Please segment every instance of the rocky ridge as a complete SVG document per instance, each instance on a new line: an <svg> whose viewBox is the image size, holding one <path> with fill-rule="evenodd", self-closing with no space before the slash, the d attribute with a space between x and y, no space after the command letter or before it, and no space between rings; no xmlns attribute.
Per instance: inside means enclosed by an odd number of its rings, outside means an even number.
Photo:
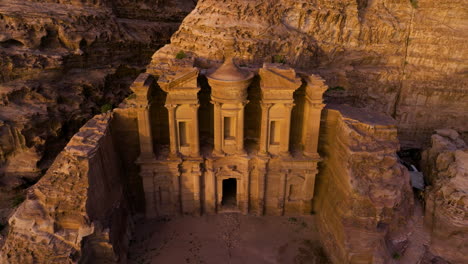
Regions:
<svg viewBox="0 0 468 264"><path fill-rule="evenodd" d="M426 210L425 213L425 223L430 231L431 240L428 249L431 254L440 257L454 264L466 262L466 257L468 233L468 146L460 137L456 131L448 129L439 129L432 137L432 146L423 153L423 170L430 184L425 193Z"/></svg>
<svg viewBox="0 0 468 264"><path fill-rule="evenodd" d="M323 245L328 255L334 263L391 263L393 254L403 254L408 235L404 228L407 223L412 212L413 201L409 183L409 174L405 167L399 163L396 152L399 148L395 123L390 117L372 112L368 110L355 108L347 106L328 106L323 116L320 153L324 160L320 168L317 178L314 209L318 216L318 228Z"/></svg>
<svg viewBox="0 0 468 264"><path fill-rule="evenodd" d="M33 187L28 190L25 202L21 204L9 220L8 236L0 253L0 263L75 263L80 260L86 263L114 263L122 257L126 259L130 222L129 208L126 201L125 192L123 185L119 159L115 151L109 126L112 114L103 114L95 117L86 123L62 151L43 178Z"/></svg>
<svg viewBox="0 0 468 264"><path fill-rule="evenodd" d="M23 184L26 178L36 180L51 163L72 135L89 119L94 115L101 112L103 106L107 109L117 105L124 98L130 94L129 85L148 62L153 51L168 42L171 35L177 28L183 18L194 6L194 1L182 0L173 2L133 1L120 0L116 1L20 1L4 0L0 5L0 188L12 188Z"/></svg>

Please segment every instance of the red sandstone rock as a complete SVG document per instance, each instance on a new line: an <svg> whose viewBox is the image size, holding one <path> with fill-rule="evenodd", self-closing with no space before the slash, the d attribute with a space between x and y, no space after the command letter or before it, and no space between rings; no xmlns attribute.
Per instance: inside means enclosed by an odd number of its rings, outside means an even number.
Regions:
<svg viewBox="0 0 468 264"><path fill-rule="evenodd" d="M75 263L80 260L86 263L102 263L117 262L121 257L126 258L129 230L129 216L122 183L121 168L114 147L109 127L111 114L97 116L89 121L71 140L65 149L57 158L47 173L35 186L28 190L26 199L18 208L9 220L9 231L3 247L0 252L0 263L4 264L27 263Z"/></svg>
<svg viewBox="0 0 468 264"><path fill-rule="evenodd" d="M423 170L431 185L427 188L425 199L426 203L425 222L430 231L431 241L428 249L433 255L441 257L451 263L466 263L466 252L468 249L468 222L467 218L468 206L468 148L465 142L461 139L456 131L447 129L438 130L432 137L432 146L423 153Z"/></svg>

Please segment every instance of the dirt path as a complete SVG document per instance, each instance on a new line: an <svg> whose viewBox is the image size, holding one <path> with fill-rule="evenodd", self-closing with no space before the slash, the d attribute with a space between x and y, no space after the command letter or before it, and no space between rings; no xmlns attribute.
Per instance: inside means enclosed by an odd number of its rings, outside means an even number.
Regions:
<svg viewBox="0 0 468 264"><path fill-rule="evenodd" d="M424 228L423 219L423 209L421 204L419 201L415 201L415 207L413 216L411 220L412 224L412 232L409 238L409 245L404 254L400 259L399 263L406 264L415 264L420 262L424 255L425 251L425 245L428 245L430 242L430 233Z"/></svg>
<svg viewBox="0 0 468 264"><path fill-rule="evenodd" d="M246 216L234 213L228 213L211 216L193 217L184 217L171 220L150 221L139 223L137 229L135 237L131 244L129 259L129 264L169 263L174 264L184 263L205 264L236 264L245 263L265 264L279 263L284 264L291 263L300 264L304 263L319 264L328 263L317 241L318 237L314 225L313 217L264 217Z"/></svg>

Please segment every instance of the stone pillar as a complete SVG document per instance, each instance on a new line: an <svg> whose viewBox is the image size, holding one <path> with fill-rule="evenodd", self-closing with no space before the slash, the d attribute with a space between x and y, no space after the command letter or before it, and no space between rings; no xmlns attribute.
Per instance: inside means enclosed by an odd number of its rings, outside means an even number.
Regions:
<svg viewBox="0 0 468 264"><path fill-rule="evenodd" d="M244 151L244 143L243 145L244 139L244 112L245 106L248 102L248 101L241 103L241 107L237 115L237 140L237 152L239 153L243 153Z"/></svg>
<svg viewBox="0 0 468 264"><path fill-rule="evenodd" d="M262 110L261 121L261 129L260 140L259 145L260 143L259 150L259 154L262 155L266 155L267 153L268 139L268 134L269 118L268 116L270 107L274 104L268 103L263 103L262 101L261 106Z"/></svg>
<svg viewBox="0 0 468 264"><path fill-rule="evenodd" d="M165 106L168 110L169 127L170 139L170 155L169 153L170 158L178 157L177 156L177 139L178 141L177 132L177 126L175 118L175 110L177 106L178 105L172 104L166 104Z"/></svg>
<svg viewBox="0 0 468 264"><path fill-rule="evenodd" d="M278 201L277 215L284 215L285 211L286 197L286 192L287 182L289 170L287 169L283 170L281 170L281 174L279 186Z"/></svg>
<svg viewBox="0 0 468 264"><path fill-rule="evenodd" d="M306 214L310 214L312 209L312 200L314 196L315 181L316 175L318 171L315 169L313 170L306 170L305 177L305 181L303 187L303 200L301 205L301 209L302 213ZM315 161L313 166L316 168L317 167L317 163Z"/></svg>
<svg viewBox="0 0 468 264"><path fill-rule="evenodd" d="M138 159L140 161L146 160L150 160L155 158L153 148L153 144L151 128L149 112L150 104L142 105L137 109L139 137L140 145L140 155Z"/></svg>
<svg viewBox="0 0 468 264"><path fill-rule="evenodd" d="M211 102L214 106L214 149L213 154L217 155L221 155L223 154L222 149L222 139L221 137L223 136L222 121L221 109L222 105L221 103L215 101L211 101Z"/></svg>
<svg viewBox="0 0 468 264"><path fill-rule="evenodd" d="M328 88L325 84L324 80L318 76L314 75L310 75L305 78L307 84L305 90L306 94L305 97L306 99L304 111L304 119L302 135L302 143L304 147L304 155L315 158L319 158L317 151L318 145L318 141L320 126L321 112L325 105L322 103L323 99L323 94Z"/></svg>
<svg viewBox="0 0 468 264"><path fill-rule="evenodd" d="M304 153L309 156L316 155L317 152L319 135L321 114L322 110L325 105L321 103L313 102L310 98L306 98L308 106L308 112L304 115L307 116L307 121L304 125L304 135L305 139L304 146Z"/></svg>
<svg viewBox="0 0 468 264"><path fill-rule="evenodd" d="M144 170L139 173L142 178L144 188L145 196L145 200L146 204L145 211L146 218L155 218L158 216L158 212L156 206L155 196L154 189L154 177L152 172Z"/></svg>
<svg viewBox="0 0 468 264"><path fill-rule="evenodd" d="M151 91L151 86L153 82L153 78L148 74L140 74L132 85L131 90L136 94L137 112L138 126L140 149L140 155L136 163L140 163L154 159L153 142L152 137L151 124L150 120L149 111L151 104L151 97L150 99Z"/></svg>
<svg viewBox="0 0 468 264"><path fill-rule="evenodd" d="M248 181L248 176L247 174L247 179L243 179L239 178L237 179L238 187L238 197L241 199L238 199L238 206L242 214L246 215L247 213L248 215L248 187L247 189Z"/></svg>
<svg viewBox="0 0 468 264"><path fill-rule="evenodd" d="M205 185L204 183L205 195L205 204L204 208L206 213L208 214L212 214L216 213L216 196L215 198L216 190L215 192L216 185L216 181L214 173L212 168L212 162L207 160L206 165L207 169L204 173Z"/></svg>
<svg viewBox="0 0 468 264"><path fill-rule="evenodd" d="M191 104L192 109L193 113L192 124L192 138L190 142L192 143L192 156L197 158L200 154L200 150L199 141L200 141L199 136L199 129L198 112L199 104Z"/></svg>
<svg viewBox="0 0 468 264"><path fill-rule="evenodd" d="M261 162L259 162L259 166L258 171L259 169L258 176L258 209L259 207L258 214L260 215L264 215L265 213L265 203L266 196L265 198L266 182L267 167L266 169L267 164L267 160L261 160Z"/></svg>
<svg viewBox="0 0 468 264"><path fill-rule="evenodd" d="M191 170L193 177L193 187L194 207L194 214L196 215L200 215L201 213L201 204L200 193L201 189L200 178L201 174L200 170L200 166L197 162L192 165L192 172Z"/></svg>
<svg viewBox="0 0 468 264"><path fill-rule="evenodd" d="M280 152L284 154L288 154L289 152L290 131L291 125L291 116L292 108L293 108L295 104L293 103L287 103L289 104L284 104L287 111L285 114L284 125L282 131L285 131L281 135Z"/></svg>

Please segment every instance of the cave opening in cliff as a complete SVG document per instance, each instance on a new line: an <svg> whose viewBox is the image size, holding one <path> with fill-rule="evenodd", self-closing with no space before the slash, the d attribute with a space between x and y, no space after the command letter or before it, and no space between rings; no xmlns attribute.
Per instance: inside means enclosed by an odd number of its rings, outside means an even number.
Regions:
<svg viewBox="0 0 468 264"><path fill-rule="evenodd" d="M230 178L222 181L222 206L225 207L235 207L237 204L237 198L236 200L237 192L237 180L234 178Z"/></svg>

